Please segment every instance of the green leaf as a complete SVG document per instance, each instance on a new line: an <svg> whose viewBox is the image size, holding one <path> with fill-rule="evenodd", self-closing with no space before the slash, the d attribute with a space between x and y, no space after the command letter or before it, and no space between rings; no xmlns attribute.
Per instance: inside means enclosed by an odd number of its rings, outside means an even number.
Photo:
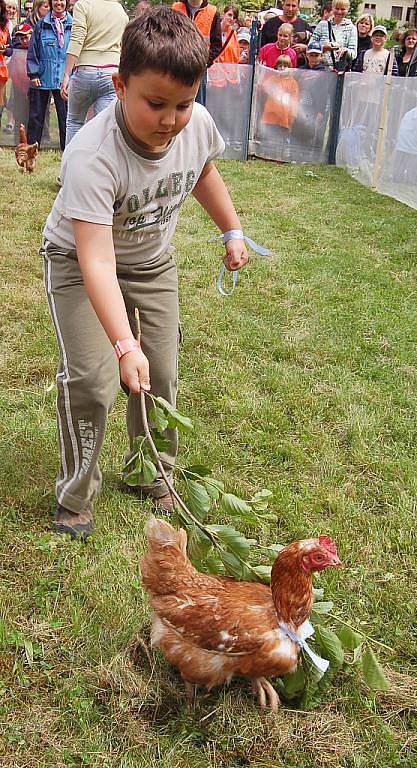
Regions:
<svg viewBox="0 0 417 768"><path fill-rule="evenodd" d="M212 545L210 540L196 525L192 525L187 531L188 540L187 551L190 558L193 562L197 560L199 561L206 557Z"/></svg>
<svg viewBox="0 0 417 768"><path fill-rule="evenodd" d="M229 552L223 551L219 552L219 556L225 568L227 574L230 575L239 580L244 578L244 571L246 570L241 562L233 553Z"/></svg>
<svg viewBox="0 0 417 768"><path fill-rule="evenodd" d="M211 477L205 479L204 482L205 487L210 497L215 501L219 499L220 495L224 493L224 485L222 482Z"/></svg>
<svg viewBox="0 0 417 768"><path fill-rule="evenodd" d="M205 564L207 572L211 574L218 575L224 575L225 569L223 564L220 559L213 556L205 558Z"/></svg>
<svg viewBox="0 0 417 768"><path fill-rule="evenodd" d="M231 493L227 493L222 496L220 503L222 509L226 515L238 516L239 517L246 514L250 514L252 510L250 506L243 500Z"/></svg>
<svg viewBox="0 0 417 768"><path fill-rule="evenodd" d="M292 699L298 697L304 689L306 682L306 676L302 664L299 664L295 672L286 675L282 677L283 687L283 695L288 699Z"/></svg>
<svg viewBox="0 0 417 768"><path fill-rule="evenodd" d="M33 664L34 653L32 641L28 639L24 638L24 646L26 659L29 666L32 666Z"/></svg>
<svg viewBox="0 0 417 768"><path fill-rule="evenodd" d="M317 601L323 600L322 599L324 595L324 589L322 588L317 588L313 587L313 595L315 603Z"/></svg>
<svg viewBox="0 0 417 768"><path fill-rule="evenodd" d="M315 636L316 644L318 644L323 653L323 656L329 660L331 666L338 668L342 666L344 659L344 653L342 645L336 633L331 630L327 627L320 625L315 625Z"/></svg>
<svg viewBox="0 0 417 768"><path fill-rule="evenodd" d="M307 679L311 682L317 683L322 678L324 674L316 665L306 651L302 649L300 654L305 675Z"/></svg>
<svg viewBox="0 0 417 768"><path fill-rule="evenodd" d="M367 647L362 658L362 668L365 681L372 690L379 691L387 691L389 688L389 684L383 670L371 648Z"/></svg>
<svg viewBox="0 0 417 768"><path fill-rule="evenodd" d="M324 602L318 601L320 602L315 602L314 605L313 609L315 613L320 614L326 614L330 612L333 608L335 604L331 601L322 601Z"/></svg>
<svg viewBox="0 0 417 768"><path fill-rule="evenodd" d="M359 634L349 627L342 627L337 633L340 640L343 646L348 650L353 651L357 648L362 644L364 639L362 635Z"/></svg>
<svg viewBox="0 0 417 768"><path fill-rule="evenodd" d="M156 448L159 454L170 450L171 446L170 440L161 435L157 432L155 430L151 430L151 435ZM150 448L147 443L148 449L148 453L153 456L151 452Z"/></svg>
<svg viewBox="0 0 417 768"><path fill-rule="evenodd" d="M273 496L273 493L267 489L261 489L252 496L249 502L254 510L255 511L260 513L264 511L268 508L268 505Z"/></svg>
<svg viewBox="0 0 417 768"><path fill-rule="evenodd" d="M182 431L189 432L193 430L193 425L190 419L182 414L167 401L162 397L157 397L156 401L161 405L167 416L168 424L171 427L176 427Z"/></svg>
<svg viewBox="0 0 417 768"><path fill-rule="evenodd" d="M156 430L163 433L168 426L168 420L163 410L157 406L150 408L149 417L153 426Z"/></svg>
<svg viewBox="0 0 417 768"><path fill-rule="evenodd" d="M207 529L212 532L215 533L222 543L226 545L229 550L233 552L244 560L247 560L249 555L251 545L256 543L256 540L250 539L246 539L245 536L231 526L219 525L208 525Z"/></svg>
<svg viewBox="0 0 417 768"><path fill-rule="evenodd" d="M211 504L210 498L204 486L200 482L186 478L187 500L190 510L200 522L202 522L210 508Z"/></svg>
<svg viewBox="0 0 417 768"><path fill-rule="evenodd" d="M278 544L273 544L267 547L262 547L262 550L265 551L269 561L273 564L277 558L280 551L284 548L282 545Z"/></svg>
<svg viewBox="0 0 417 768"><path fill-rule="evenodd" d="M143 461L142 472L143 480L145 485L150 485L155 479L157 475L157 468L150 459L144 457Z"/></svg>
<svg viewBox="0 0 417 768"><path fill-rule="evenodd" d="M272 566L266 566L260 565L258 566L254 566L255 571L262 581L269 584L270 583Z"/></svg>
<svg viewBox="0 0 417 768"><path fill-rule="evenodd" d="M123 476L123 482L127 485L131 487L135 487L140 485L141 465L139 469L135 469L127 473L128 474L123 473L122 478Z"/></svg>
<svg viewBox="0 0 417 768"><path fill-rule="evenodd" d="M363 651L363 644L361 644L361 645L355 648L353 652L353 664L356 664L361 660Z"/></svg>
<svg viewBox="0 0 417 768"><path fill-rule="evenodd" d="M196 475L201 478L211 475L211 470L204 465L200 464L196 464L185 467L183 470L184 475L194 480Z"/></svg>
<svg viewBox="0 0 417 768"><path fill-rule="evenodd" d="M132 470L138 468L138 465L140 468L141 462L141 452L135 452L131 457L126 463L123 468L122 473L123 474L127 473L129 467Z"/></svg>

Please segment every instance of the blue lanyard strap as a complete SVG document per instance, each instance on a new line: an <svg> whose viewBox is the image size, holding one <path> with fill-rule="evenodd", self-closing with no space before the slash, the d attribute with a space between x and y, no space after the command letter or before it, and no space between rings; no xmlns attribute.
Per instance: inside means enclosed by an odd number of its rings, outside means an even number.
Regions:
<svg viewBox="0 0 417 768"><path fill-rule="evenodd" d="M232 271L232 288L228 291L223 288L223 280L226 269L224 265L221 268L217 281L217 288L220 294L224 296L231 296L236 287L238 278L237 271ZM243 234L243 239L252 250L262 256L267 257L272 256L273 252L269 249L257 244L254 240ZM223 234L211 236L208 241L209 243L214 241L219 238L223 238Z"/></svg>

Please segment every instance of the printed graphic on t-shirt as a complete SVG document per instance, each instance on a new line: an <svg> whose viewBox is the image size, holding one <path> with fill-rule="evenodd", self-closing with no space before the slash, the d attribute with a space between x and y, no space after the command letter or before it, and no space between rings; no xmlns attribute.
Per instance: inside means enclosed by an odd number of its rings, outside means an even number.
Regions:
<svg viewBox="0 0 417 768"><path fill-rule="evenodd" d="M119 236L125 237L154 226L156 231L160 231L161 226L169 224L173 215L182 205L194 186L196 178L196 172L191 169L187 171L172 172L168 176L158 179L153 187L148 186L136 193L130 192L124 200L116 200L114 207L115 214L114 223L119 231ZM172 198L179 198L174 202L162 202L166 200L172 201Z"/></svg>

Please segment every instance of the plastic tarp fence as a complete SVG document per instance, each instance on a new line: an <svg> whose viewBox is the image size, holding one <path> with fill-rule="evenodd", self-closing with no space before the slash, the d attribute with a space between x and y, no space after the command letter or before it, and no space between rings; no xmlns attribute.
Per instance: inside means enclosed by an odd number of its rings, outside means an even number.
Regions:
<svg viewBox="0 0 417 768"><path fill-rule="evenodd" d="M417 209L417 78L407 78L393 77L390 85L386 77L363 73L348 73L345 78L336 161L337 165L344 168L359 181L370 187L374 181L377 191L390 196ZM384 88L388 88L388 96L384 131L380 130L384 96ZM379 136L381 143L380 163L376 169L377 153L377 145Z"/></svg>
<svg viewBox="0 0 417 768"><path fill-rule="evenodd" d="M246 160L247 156L253 73L253 67L249 65L235 64L215 64L207 71L207 91L206 106L213 118L226 146L223 158L232 159Z"/></svg>
<svg viewBox="0 0 417 768"><path fill-rule="evenodd" d="M334 109L337 76L334 72L290 69L277 71L258 64L255 71L254 96L251 124L249 152L261 158L289 162L326 163L328 154L329 122Z"/></svg>

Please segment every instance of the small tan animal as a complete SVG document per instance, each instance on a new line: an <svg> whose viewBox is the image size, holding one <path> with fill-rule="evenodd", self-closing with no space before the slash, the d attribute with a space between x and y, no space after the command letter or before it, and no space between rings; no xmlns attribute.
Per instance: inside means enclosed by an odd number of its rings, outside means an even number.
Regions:
<svg viewBox="0 0 417 768"><path fill-rule="evenodd" d="M37 155L38 155L38 143L36 142L30 145L28 143L25 128L23 124L21 124L19 130L19 143L16 148L15 151L16 160L18 164L22 169L25 174L27 172L32 173L35 167Z"/></svg>

